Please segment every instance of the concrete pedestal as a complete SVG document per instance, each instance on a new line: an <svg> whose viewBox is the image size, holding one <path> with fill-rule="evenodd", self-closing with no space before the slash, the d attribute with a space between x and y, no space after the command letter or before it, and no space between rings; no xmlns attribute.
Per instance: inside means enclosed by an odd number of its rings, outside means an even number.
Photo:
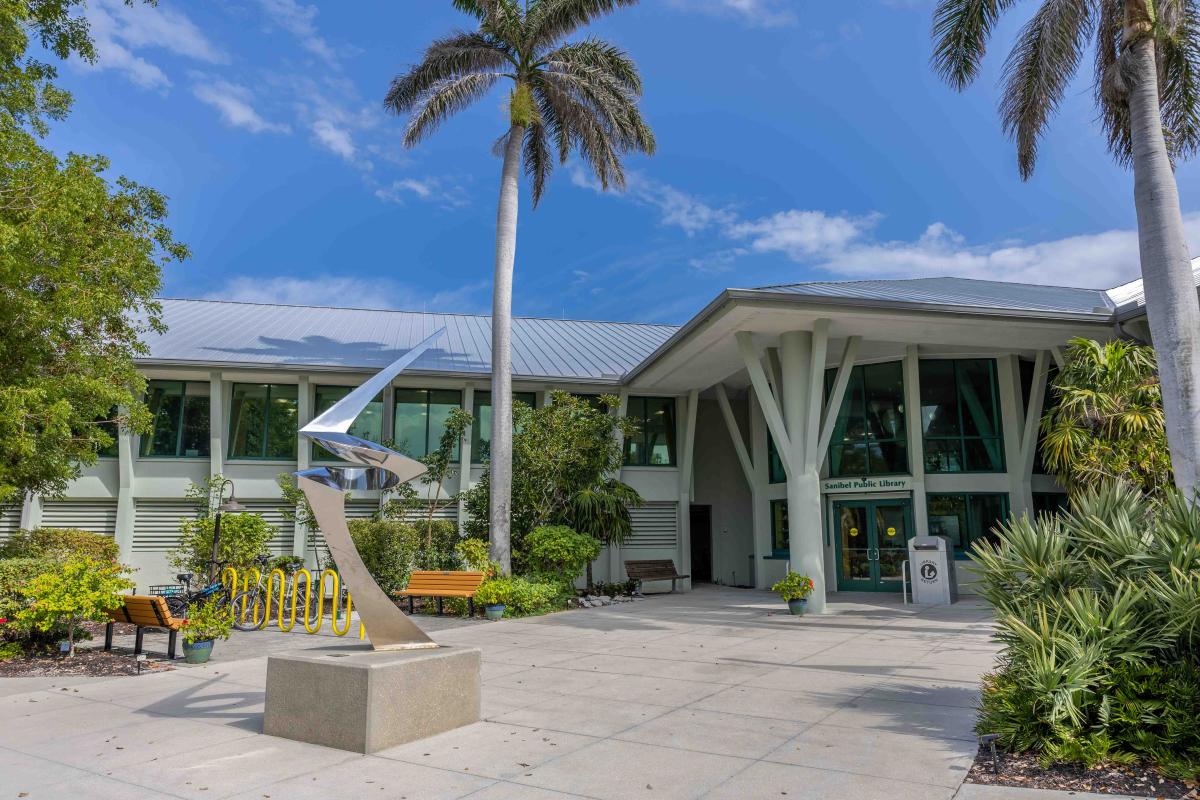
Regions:
<svg viewBox="0 0 1200 800"><path fill-rule="evenodd" d="M481 650L474 648L452 647L402 651L373 651L369 645L347 644L269 656L267 672L264 734L272 735L367 754L476 722L480 719L481 687Z"/></svg>

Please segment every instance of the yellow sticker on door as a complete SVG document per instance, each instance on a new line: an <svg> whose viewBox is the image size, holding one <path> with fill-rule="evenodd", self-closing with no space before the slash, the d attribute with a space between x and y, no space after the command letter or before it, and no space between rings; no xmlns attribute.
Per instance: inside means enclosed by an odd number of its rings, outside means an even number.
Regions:
<svg viewBox="0 0 1200 800"><path fill-rule="evenodd" d="M849 534L852 538L857 536L859 532L858 528L854 527L853 527L849 529Z"/></svg>
<svg viewBox="0 0 1200 800"><path fill-rule="evenodd" d="M886 531L887 536L891 537L895 536L897 532L895 527L888 527Z"/></svg>

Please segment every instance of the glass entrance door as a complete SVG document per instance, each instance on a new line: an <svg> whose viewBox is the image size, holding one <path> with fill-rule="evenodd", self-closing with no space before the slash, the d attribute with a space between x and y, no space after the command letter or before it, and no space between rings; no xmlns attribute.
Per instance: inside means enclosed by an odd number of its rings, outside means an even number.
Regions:
<svg viewBox="0 0 1200 800"><path fill-rule="evenodd" d="M902 564L907 557L907 541L912 536L911 502L903 499L885 500L856 500L838 501L834 503L834 525L837 538L838 574L839 590L900 591L902 578Z"/></svg>

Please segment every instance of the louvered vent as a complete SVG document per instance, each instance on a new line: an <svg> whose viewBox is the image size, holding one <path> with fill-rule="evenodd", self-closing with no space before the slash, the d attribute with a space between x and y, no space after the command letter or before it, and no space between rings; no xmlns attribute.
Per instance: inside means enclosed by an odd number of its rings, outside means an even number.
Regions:
<svg viewBox="0 0 1200 800"><path fill-rule="evenodd" d="M21 507L19 504L8 508L0 512L0 542L5 541L20 529L21 511Z"/></svg>
<svg viewBox="0 0 1200 800"><path fill-rule="evenodd" d="M132 550L136 552L166 552L172 550L177 546L180 535L180 525L183 520L195 518L200 514L195 504L179 499L168 500L146 499L136 501Z"/></svg>
<svg viewBox="0 0 1200 800"><path fill-rule="evenodd" d="M115 536L116 527L117 505L116 500L68 500L64 501L43 501L41 527L66 529L70 528L84 530L109 536Z"/></svg>
<svg viewBox="0 0 1200 800"><path fill-rule="evenodd" d="M275 527L275 534L268 543L268 547L275 555L291 555L293 551L295 525L293 521L284 518L280 510L281 501L277 500L251 501L238 500L245 508L247 513L252 513L262 516L266 522Z"/></svg>
<svg viewBox="0 0 1200 800"><path fill-rule="evenodd" d="M631 536L621 545L622 549L639 548L672 549L677 546L678 517L677 502L649 502L641 507L631 509L632 531Z"/></svg>

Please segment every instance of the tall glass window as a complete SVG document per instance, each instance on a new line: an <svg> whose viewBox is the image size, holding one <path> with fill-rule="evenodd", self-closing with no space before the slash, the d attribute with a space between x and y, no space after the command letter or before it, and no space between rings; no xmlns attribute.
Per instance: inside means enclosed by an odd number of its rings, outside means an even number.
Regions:
<svg viewBox="0 0 1200 800"><path fill-rule="evenodd" d="M790 548L788 510L787 500L772 500L770 504L772 540L772 556L785 558L790 556Z"/></svg>
<svg viewBox="0 0 1200 800"><path fill-rule="evenodd" d="M853 367L831 437L828 459L830 477L898 474L908 472L902 361ZM829 395L836 378L836 370L827 370L825 376L825 395Z"/></svg>
<svg viewBox="0 0 1200 800"><path fill-rule="evenodd" d="M350 426L348 434L377 443L381 442L383 437L383 396L382 393L371 400ZM357 387L339 386L316 386L315 391L314 418L325 412ZM325 448L312 443L312 460L340 460L336 455Z"/></svg>
<svg viewBox="0 0 1200 800"><path fill-rule="evenodd" d="M786 483L786 472L784 468L776 446L772 436L768 433L767 443L768 475L770 483Z"/></svg>
<svg viewBox="0 0 1200 800"><path fill-rule="evenodd" d="M460 390L397 388L395 392L394 435L396 449L413 458L420 458L437 449L452 410L461 407L462 395ZM458 461L460 448L456 441L451 460Z"/></svg>
<svg viewBox="0 0 1200 800"><path fill-rule="evenodd" d="M492 421L491 398L491 391L475 391L474 396L471 460L473 464L485 463L490 458L490 441ZM536 407L536 394L532 392L513 392L513 404L520 402L532 408Z"/></svg>
<svg viewBox="0 0 1200 800"><path fill-rule="evenodd" d="M144 457L166 457L207 458L210 454L210 383L194 382L152 380L147 385L146 402L152 417L152 429L141 436L140 455Z"/></svg>
<svg viewBox="0 0 1200 800"><path fill-rule="evenodd" d="M298 408L298 386L290 384L234 384L232 388L229 457L236 459L261 459L296 460Z"/></svg>
<svg viewBox="0 0 1200 800"><path fill-rule="evenodd" d="M925 471L932 473L963 472L1000 472L1005 470L995 364L990 358L969 360L922 360L919 365Z"/></svg>
<svg viewBox="0 0 1200 800"><path fill-rule="evenodd" d="M625 439L625 464L633 466L674 466L676 462L675 447L676 427L675 412L676 404L674 398L640 397L628 397L627 416L638 422L639 432Z"/></svg>
<svg viewBox="0 0 1200 800"><path fill-rule="evenodd" d="M965 555L975 541L994 538L992 530L997 524L1005 522L1008 516L1009 499L1007 494L929 494L927 500L929 535L945 536L953 546L956 554Z"/></svg>

